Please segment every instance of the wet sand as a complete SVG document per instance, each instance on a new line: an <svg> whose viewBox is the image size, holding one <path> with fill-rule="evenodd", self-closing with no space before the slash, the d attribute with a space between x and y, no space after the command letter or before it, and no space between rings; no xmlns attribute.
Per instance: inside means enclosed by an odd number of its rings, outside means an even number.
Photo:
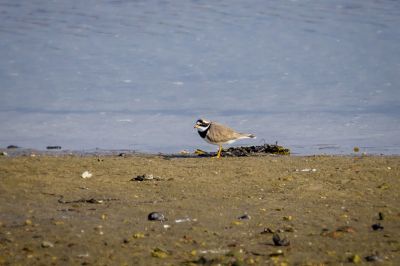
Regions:
<svg viewBox="0 0 400 266"><path fill-rule="evenodd" d="M398 265L400 258L400 156L270 156L214 159L206 158L176 158L157 156L87 156L71 155L53 156L0 156L0 265L265 265L331 265L360 263L375 265ZM165 221L148 221L148 214L152 212L159 212L165 216ZM154 176L153 180L131 181L134 177L146 174ZM274 232L281 237L283 246L277 246L273 239ZM80 177L85 170L93 174L89 179Z"/></svg>

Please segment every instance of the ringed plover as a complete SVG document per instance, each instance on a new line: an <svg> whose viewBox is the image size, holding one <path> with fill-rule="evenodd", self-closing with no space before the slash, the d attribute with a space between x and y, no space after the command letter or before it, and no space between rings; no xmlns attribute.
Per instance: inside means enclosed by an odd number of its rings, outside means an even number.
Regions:
<svg viewBox="0 0 400 266"><path fill-rule="evenodd" d="M220 158L221 153L222 149L222 144L230 144L240 139L251 138L255 138L256 136L252 134L243 133L239 133L228 127L215 122L209 121L203 119L199 119L194 126L194 128L197 128L199 134L201 138L202 138L206 141L211 144L218 145L219 149L216 158Z"/></svg>

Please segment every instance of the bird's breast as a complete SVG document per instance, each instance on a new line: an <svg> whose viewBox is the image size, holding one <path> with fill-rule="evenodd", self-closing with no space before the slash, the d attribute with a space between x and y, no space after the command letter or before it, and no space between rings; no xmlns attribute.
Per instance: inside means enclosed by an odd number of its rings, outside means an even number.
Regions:
<svg viewBox="0 0 400 266"><path fill-rule="evenodd" d="M204 137L205 139L208 131L209 130L204 130L206 131L198 131L198 133L200 136L200 137L204 139Z"/></svg>

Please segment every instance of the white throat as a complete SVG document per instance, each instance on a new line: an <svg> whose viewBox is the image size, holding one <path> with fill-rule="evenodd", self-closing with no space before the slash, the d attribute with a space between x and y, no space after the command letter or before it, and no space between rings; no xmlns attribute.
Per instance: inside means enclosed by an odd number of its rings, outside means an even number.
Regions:
<svg viewBox="0 0 400 266"><path fill-rule="evenodd" d="M205 127L203 126L198 126L197 129L199 132L203 132L207 130L210 126L211 125L209 125Z"/></svg>

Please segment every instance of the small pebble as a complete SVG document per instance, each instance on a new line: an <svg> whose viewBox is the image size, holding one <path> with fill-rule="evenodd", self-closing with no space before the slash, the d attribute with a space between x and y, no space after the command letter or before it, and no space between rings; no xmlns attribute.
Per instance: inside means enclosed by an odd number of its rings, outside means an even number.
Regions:
<svg viewBox="0 0 400 266"><path fill-rule="evenodd" d="M94 175L92 173L88 171L84 171L81 175L81 177L85 179L90 178Z"/></svg>
<svg viewBox="0 0 400 266"><path fill-rule="evenodd" d="M247 214L245 214L237 218L240 220L247 220L252 218Z"/></svg>
<svg viewBox="0 0 400 266"><path fill-rule="evenodd" d="M379 220L384 220L384 214L381 212L379 212L378 217L379 215Z"/></svg>
<svg viewBox="0 0 400 266"><path fill-rule="evenodd" d="M148 216L148 220L153 221L164 221L166 220L164 215L158 212L151 212Z"/></svg>
<svg viewBox="0 0 400 266"><path fill-rule="evenodd" d="M144 181L157 180L161 180L161 178L157 176L153 176L152 174L146 174L142 175L139 175L135 177L132 178L131 181Z"/></svg>
<svg viewBox="0 0 400 266"><path fill-rule="evenodd" d="M374 224L371 226L374 231L381 230L383 230L385 228L379 223L375 224Z"/></svg>
<svg viewBox="0 0 400 266"><path fill-rule="evenodd" d="M41 244L42 247L45 248L53 248L54 246L54 244L48 241L43 241Z"/></svg>
<svg viewBox="0 0 400 266"><path fill-rule="evenodd" d="M370 256L366 256L365 259L366 261L371 262L381 261L382 260L379 256L375 255L368 255Z"/></svg>
<svg viewBox="0 0 400 266"><path fill-rule="evenodd" d="M273 239L273 241L276 246L288 246L290 245L290 241L285 238L282 239L279 235L280 234L275 233L273 236L272 241Z"/></svg>

